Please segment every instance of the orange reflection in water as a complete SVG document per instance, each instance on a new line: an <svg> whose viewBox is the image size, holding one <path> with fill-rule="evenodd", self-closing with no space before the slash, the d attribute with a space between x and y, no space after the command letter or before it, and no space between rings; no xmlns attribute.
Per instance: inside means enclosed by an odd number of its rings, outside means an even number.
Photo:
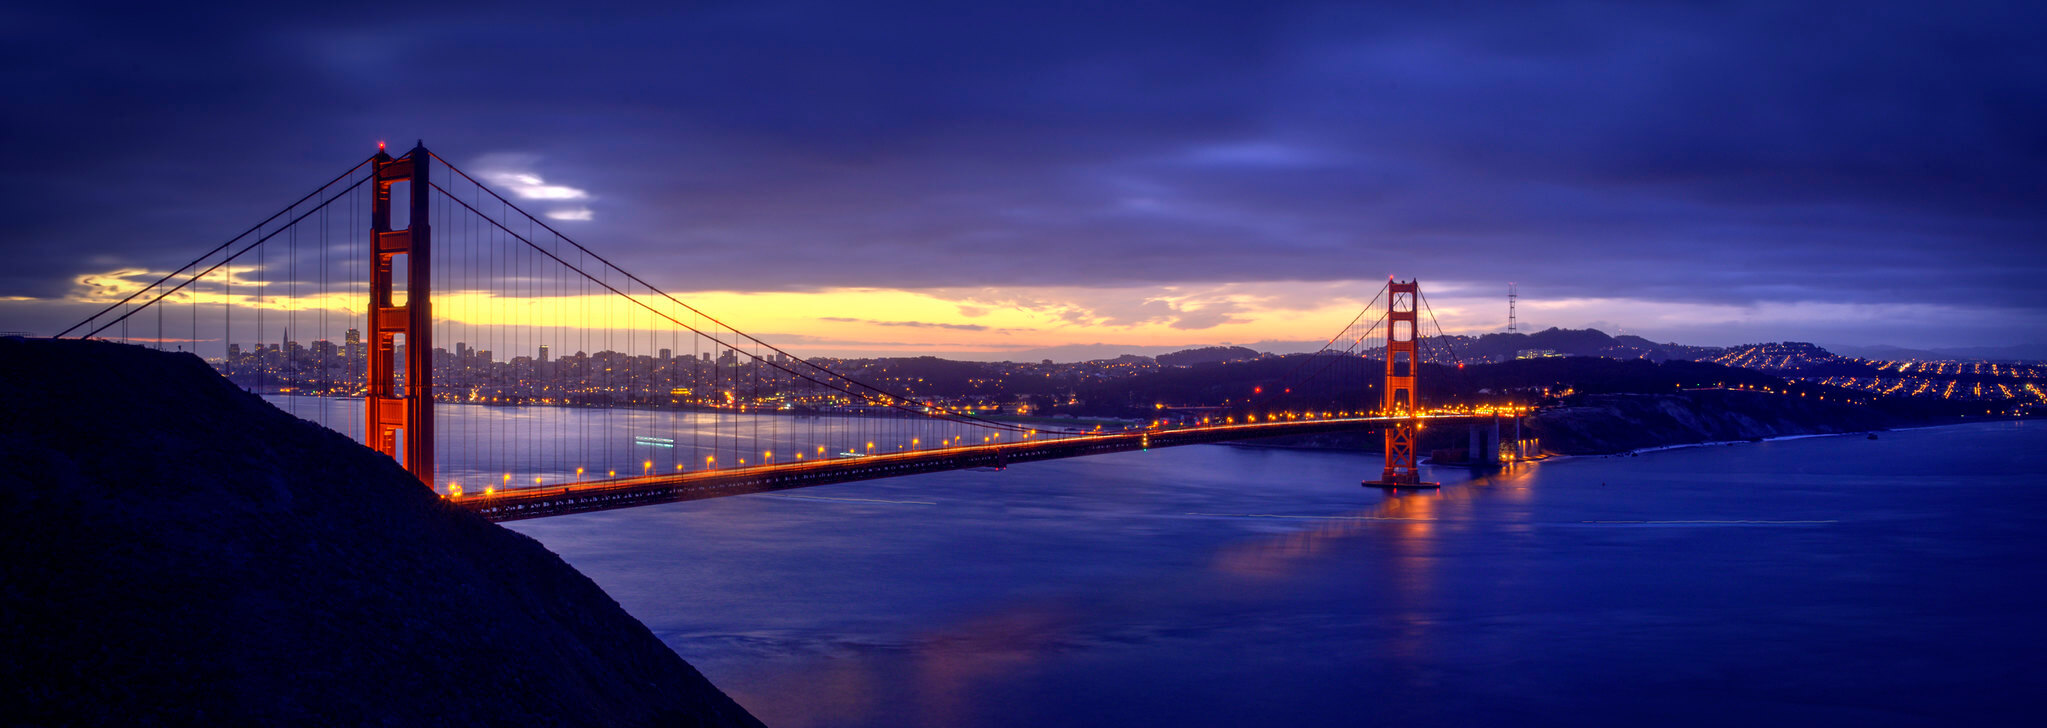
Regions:
<svg viewBox="0 0 2047 728"><path fill-rule="evenodd" d="M958 725L967 723L977 706L966 699L976 686L1028 671L1049 646L1075 630L1075 615L1060 605L1039 602L1011 608L947 627L942 636L930 635L917 653L916 676L926 725Z"/></svg>
<svg viewBox="0 0 2047 728"><path fill-rule="evenodd" d="M1010 605L997 612L929 628L907 636L903 659L823 659L806 661L807 669L795 672L769 667L766 682L754 678L722 681L731 697L777 726L809 727L885 721L909 709L919 713L919 725L953 725L973 723L979 711L1000 708L973 703L974 696L986 694L982 686L1029 672L1041 656L1078 630L1075 612L1057 603L1036 601ZM776 703L792 695L804 696L801 706Z"/></svg>
<svg viewBox="0 0 2047 728"><path fill-rule="evenodd" d="M1213 566L1219 572L1243 578L1268 578L1283 575L1291 563L1320 553L1341 541L1369 533L1395 536L1393 543L1398 552L1417 553L1423 546L1418 543L1435 535L1440 517L1440 504L1446 500L1469 501L1470 494L1456 486L1439 490L1389 491L1386 499L1370 509L1328 516L1302 516L1300 520L1317 523L1314 528L1231 545L1217 551Z"/></svg>

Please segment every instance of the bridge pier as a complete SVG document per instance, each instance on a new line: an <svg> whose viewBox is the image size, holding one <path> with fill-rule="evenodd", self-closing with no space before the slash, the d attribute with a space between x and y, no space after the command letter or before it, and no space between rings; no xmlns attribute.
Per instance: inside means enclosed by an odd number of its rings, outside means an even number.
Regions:
<svg viewBox="0 0 2047 728"><path fill-rule="evenodd" d="M1389 424L1384 431L1386 443L1386 464L1380 479L1362 481L1362 486L1389 489L1430 489L1439 488L1441 484L1421 481L1415 451L1421 424L1418 419L1408 418Z"/></svg>
<svg viewBox="0 0 2047 728"><path fill-rule="evenodd" d="M1468 461L1475 470L1495 470L1502 464L1501 455L1501 427L1497 415L1489 422L1472 423L1469 427L1469 440Z"/></svg>

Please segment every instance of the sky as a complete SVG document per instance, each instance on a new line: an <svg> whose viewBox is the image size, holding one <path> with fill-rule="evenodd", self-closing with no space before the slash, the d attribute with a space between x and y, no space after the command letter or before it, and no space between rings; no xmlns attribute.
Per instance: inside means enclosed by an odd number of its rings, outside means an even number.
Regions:
<svg viewBox="0 0 2047 728"><path fill-rule="evenodd" d="M2047 346L2047 45L2047 5L2026 2L1092 3L760 2L371 6L10 4L0 8L0 122L16 174L0 177L0 329L48 335L83 317L103 288L174 268L367 155L379 140L403 150L419 139L626 268L742 328L806 354L924 353L982 359L1083 358L1230 343L1268 350L1311 349L1340 329L1389 276L1420 279L1445 332L1479 334L1506 328L1506 286L1518 284L1521 327L1587 327L1703 346L1782 340L1917 347Z"/></svg>

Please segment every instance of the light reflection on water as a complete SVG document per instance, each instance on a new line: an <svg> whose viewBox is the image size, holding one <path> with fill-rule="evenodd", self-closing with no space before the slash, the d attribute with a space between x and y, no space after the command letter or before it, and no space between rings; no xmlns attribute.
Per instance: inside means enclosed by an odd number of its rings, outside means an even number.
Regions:
<svg viewBox="0 0 2047 728"><path fill-rule="evenodd" d="M2047 680L2037 656L2047 639L2035 616L2047 600L2037 583L2047 496L2025 454L2047 451L2047 426L2008 423L1890 433L1880 442L1838 437L1542 463L1468 482L1458 471L1434 471L1443 491L1389 494L1355 485L1379 466L1371 455L1198 446L835 485L801 491L802 499L761 495L513 523L583 570L742 704L774 726L901 726L1391 724L1458 725L1510 721L1520 725L1789 723L1927 724L2043 707L2027 688Z"/></svg>

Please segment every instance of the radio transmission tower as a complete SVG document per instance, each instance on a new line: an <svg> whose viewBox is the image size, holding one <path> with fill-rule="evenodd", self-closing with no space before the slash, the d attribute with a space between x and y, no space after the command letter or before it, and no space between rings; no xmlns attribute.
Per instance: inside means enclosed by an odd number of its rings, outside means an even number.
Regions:
<svg viewBox="0 0 2047 728"><path fill-rule="evenodd" d="M1507 330L1508 333L1516 333L1518 329L1516 314L1516 302L1518 295L1518 285L1514 283L1509 283L1507 295L1509 306L1509 320Z"/></svg>

